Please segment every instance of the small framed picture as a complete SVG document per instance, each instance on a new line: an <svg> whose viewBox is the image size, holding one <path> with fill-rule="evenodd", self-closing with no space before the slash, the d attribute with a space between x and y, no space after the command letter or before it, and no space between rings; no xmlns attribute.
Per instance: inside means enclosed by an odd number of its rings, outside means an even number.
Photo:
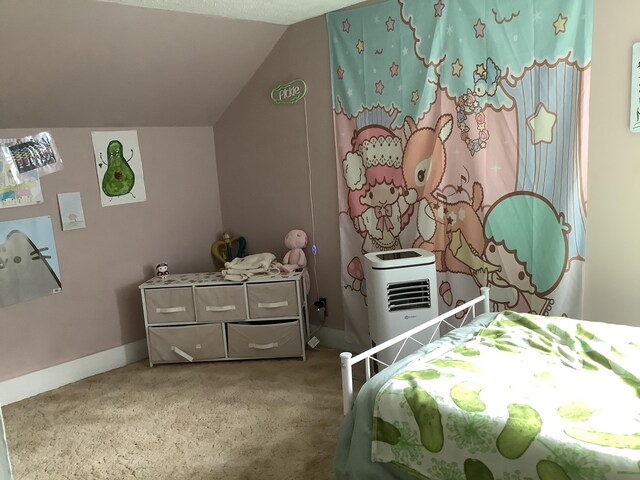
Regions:
<svg viewBox="0 0 640 480"><path fill-rule="evenodd" d="M631 78L630 129L632 133L636 133L640 132L640 42L633 45L632 59Z"/></svg>

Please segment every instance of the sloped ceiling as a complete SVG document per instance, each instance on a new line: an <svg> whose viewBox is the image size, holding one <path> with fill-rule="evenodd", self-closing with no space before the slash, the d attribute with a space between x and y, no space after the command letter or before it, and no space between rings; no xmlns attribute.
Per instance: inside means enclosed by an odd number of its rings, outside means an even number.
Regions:
<svg viewBox="0 0 640 480"><path fill-rule="evenodd" d="M101 0L105 1L151 8L220 16L229 18L242 19L289 25L358 3L362 0Z"/></svg>
<svg viewBox="0 0 640 480"><path fill-rule="evenodd" d="M287 28L281 25L129 6L113 3L83 0L0 0L0 128L160 126L213 125L257 69Z"/></svg>

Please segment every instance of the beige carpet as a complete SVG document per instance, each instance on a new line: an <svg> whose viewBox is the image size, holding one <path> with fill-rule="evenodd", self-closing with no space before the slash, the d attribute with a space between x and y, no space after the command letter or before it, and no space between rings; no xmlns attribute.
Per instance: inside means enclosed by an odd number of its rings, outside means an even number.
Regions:
<svg viewBox="0 0 640 480"><path fill-rule="evenodd" d="M333 459L342 412L339 352L332 350L308 351L307 361L292 359L207 363L187 365L161 365L150 369L145 361L96 376L26 400L3 407L10 452L16 480L43 479L151 479L155 480L244 479L333 479Z"/></svg>

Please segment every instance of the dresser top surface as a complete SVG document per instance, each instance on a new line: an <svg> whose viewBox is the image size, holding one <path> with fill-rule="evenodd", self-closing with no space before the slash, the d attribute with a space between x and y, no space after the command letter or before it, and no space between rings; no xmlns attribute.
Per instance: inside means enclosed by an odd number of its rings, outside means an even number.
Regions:
<svg viewBox="0 0 640 480"><path fill-rule="evenodd" d="M228 285L248 283L257 283L274 282L298 280L302 279L302 272L284 273L273 275L257 275L243 282L225 280L220 272L204 272L201 273L170 274L163 278L156 276L139 285L139 288L157 288L168 287L191 286L224 285Z"/></svg>

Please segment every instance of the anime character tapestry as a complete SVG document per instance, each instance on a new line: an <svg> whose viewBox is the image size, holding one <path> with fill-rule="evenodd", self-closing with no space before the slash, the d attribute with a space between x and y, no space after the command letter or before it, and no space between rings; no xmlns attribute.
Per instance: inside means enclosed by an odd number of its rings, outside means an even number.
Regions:
<svg viewBox="0 0 640 480"><path fill-rule="evenodd" d="M372 6L328 14L328 24L339 190L342 271L347 339L365 345L369 343L363 258L364 253L419 246L436 254L440 311L478 296L480 286L490 286L493 309L580 317L585 246L587 140L592 18L591 0L560 0L545 3L520 0L393 0Z"/></svg>

